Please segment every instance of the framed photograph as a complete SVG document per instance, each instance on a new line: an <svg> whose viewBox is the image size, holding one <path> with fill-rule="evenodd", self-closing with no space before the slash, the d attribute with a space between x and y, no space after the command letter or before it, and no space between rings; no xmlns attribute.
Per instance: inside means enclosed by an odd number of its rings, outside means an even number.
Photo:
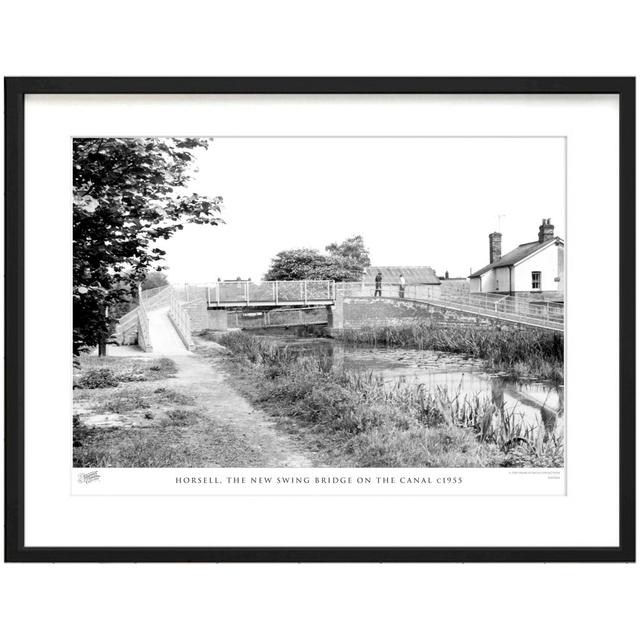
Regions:
<svg viewBox="0 0 640 640"><path fill-rule="evenodd" d="M16 562L432 562L632 562L635 555L635 78L63 78L5 78L6 242L6 560Z"/></svg>

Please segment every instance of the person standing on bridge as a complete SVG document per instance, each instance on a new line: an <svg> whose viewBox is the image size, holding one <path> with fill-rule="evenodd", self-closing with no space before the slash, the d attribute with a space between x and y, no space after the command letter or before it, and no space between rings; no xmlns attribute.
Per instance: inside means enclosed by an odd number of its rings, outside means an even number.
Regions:
<svg viewBox="0 0 640 640"><path fill-rule="evenodd" d="M404 298L405 294L405 291L406 281L402 273L401 272L399 279L399 298Z"/></svg>
<svg viewBox="0 0 640 640"><path fill-rule="evenodd" d="M381 297L382 278L382 274L379 270L375 278L375 286L374 297L378 296Z"/></svg>

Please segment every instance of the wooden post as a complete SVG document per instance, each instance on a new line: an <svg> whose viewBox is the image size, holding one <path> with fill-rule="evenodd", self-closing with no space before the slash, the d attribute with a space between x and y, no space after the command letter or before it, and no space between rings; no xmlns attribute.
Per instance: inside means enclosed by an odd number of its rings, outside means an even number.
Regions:
<svg viewBox="0 0 640 640"><path fill-rule="evenodd" d="M304 295L304 302L306 306L308 297L307 299L308 294L307 289L307 281L304 281L303 285Z"/></svg>

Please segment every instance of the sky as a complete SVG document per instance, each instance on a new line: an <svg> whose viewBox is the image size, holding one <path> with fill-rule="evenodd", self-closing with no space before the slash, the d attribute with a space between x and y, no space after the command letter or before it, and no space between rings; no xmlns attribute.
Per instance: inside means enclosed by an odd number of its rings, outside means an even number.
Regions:
<svg viewBox="0 0 640 640"><path fill-rule="evenodd" d="M198 151L190 190L201 195L222 196L224 226L189 225L159 246L166 250L167 275L172 283L213 282L219 278L261 279L278 251L303 247L323 250L327 244L362 234L373 265L432 266L440 276L447 270L451 277L465 277L489 262L489 232L501 230L503 254L524 242L535 241L542 218L551 218L557 236L565 237L565 163L564 138L215 138L207 151Z"/></svg>

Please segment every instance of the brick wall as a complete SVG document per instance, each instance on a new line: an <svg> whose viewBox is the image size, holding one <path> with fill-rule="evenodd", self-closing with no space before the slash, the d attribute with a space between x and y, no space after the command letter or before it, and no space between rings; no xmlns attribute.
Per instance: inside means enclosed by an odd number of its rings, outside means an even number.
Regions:
<svg viewBox="0 0 640 640"><path fill-rule="evenodd" d="M206 329L219 330L225 330L228 328L227 321L227 312L224 310L208 310L204 301L197 301L188 303L183 306L184 310L188 313L190 320L192 333L195 333Z"/></svg>
<svg viewBox="0 0 640 640"><path fill-rule="evenodd" d="M342 303L342 309L337 305L332 309L334 322L333 329L348 328L354 328L370 325L402 324L416 322L427 322L435 326L461 325L478 326L492 326L498 322L493 319L459 311L447 309L423 303L419 304L399 300L346 298ZM342 328L338 321L342 318Z"/></svg>

